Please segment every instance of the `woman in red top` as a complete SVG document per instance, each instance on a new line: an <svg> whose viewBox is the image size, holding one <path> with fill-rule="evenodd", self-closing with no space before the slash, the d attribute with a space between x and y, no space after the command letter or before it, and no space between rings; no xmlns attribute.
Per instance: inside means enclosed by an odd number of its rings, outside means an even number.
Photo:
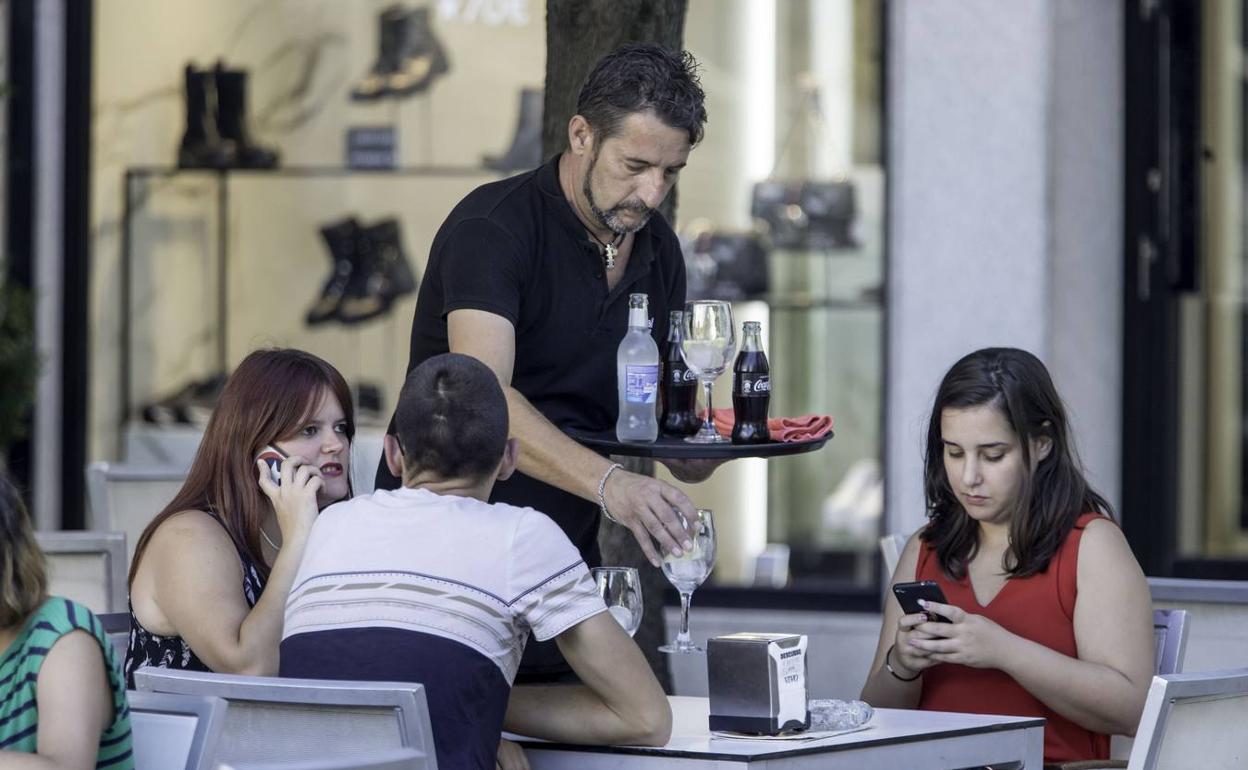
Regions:
<svg viewBox="0 0 1248 770"><path fill-rule="evenodd" d="M935 580L941 587L949 604L925 603L925 609L952 622L930 622L926 613L904 615L896 600L887 601L879 644L862 697L875 706L1045 717L1045 763L1108 758L1109 734L1133 734L1143 708L1154 667L1151 603L1146 581L1105 500L1086 481L1071 444L1065 412L1044 365L1032 354L1012 348L989 348L972 353L955 364L940 384L929 424L926 449L925 486L929 523L908 540L892 581Z"/></svg>

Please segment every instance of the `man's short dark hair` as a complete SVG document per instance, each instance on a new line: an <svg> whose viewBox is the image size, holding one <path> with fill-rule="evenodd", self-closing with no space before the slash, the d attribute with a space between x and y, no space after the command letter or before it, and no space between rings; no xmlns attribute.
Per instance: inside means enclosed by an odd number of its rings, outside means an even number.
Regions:
<svg viewBox="0 0 1248 770"><path fill-rule="evenodd" d="M691 146L700 142L707 117L704 104L705 98L697 72L698 62L688 51L674 51L655 44L627 44L602 57L589 74L579 93L576 110L604 140L618 133L621 122L630 114L651 111L668 126L687 131Z"/></svg>
<svg viewBox="0 0 1248 770"><path fill-rule="evenodd" d="M506 399L496 376L485 364L469 356L453 353L446 353L427 359L409 373L401 392L395 415L396 432L408 466L443 479L460 478L482 478L495 472L502 458L508 437L509 420Z"/></svg>

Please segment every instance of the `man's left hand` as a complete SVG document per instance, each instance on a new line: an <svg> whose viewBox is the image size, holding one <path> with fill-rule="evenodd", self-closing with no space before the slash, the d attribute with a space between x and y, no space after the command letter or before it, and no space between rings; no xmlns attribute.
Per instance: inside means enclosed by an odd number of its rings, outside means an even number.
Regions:
<svg viewBox="0 0 1248 770"><path fill-rule="evenodd" d="M707 480L719 466L728 460L724 459L659 459L658 461L666 467L677 480L686 483L698 483Z"/></svg>
<svg viewBox="0 0 1248 770"><path fill-rule="evenodd" d="M496 770L530 770L530 766L522 749L518 744L501 738L496 759Z"/></svg>

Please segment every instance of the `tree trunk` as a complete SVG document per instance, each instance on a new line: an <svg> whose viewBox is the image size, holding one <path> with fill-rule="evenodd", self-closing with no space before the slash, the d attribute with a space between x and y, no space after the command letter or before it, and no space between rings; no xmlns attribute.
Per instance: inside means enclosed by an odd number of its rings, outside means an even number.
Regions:
<svg viewBox="0 0 1248 770"><path fill-rule="evenodd" d="M623 44L637 42L659 44L674 50L682 50L687 0L547 0L547 53L543 121L543 157L547 158L567 148L568 123L575 111L577 97L586 76L601 57ZM669 223L674 223L677 192L675 187L658 209Z"/></svg>
<svg viewBox="0 0 1248 770"><path fill-rule="evenodd" d="M633 42L656 43L675 50L682 49L687 0L547 0L547 54L543 122L543 157L547 158L567 148L568 123L575 111L577 97L584 80L599 59L622 44ZM661 571L649 565L629 529L603 521L600 528L599 541L605 565L637 567L641 579L644 603L643 619L635 637L665 691L672 692L667 657L656 648L667 640L663 619L663 597L669 586ZM632 458L615 458L631 471L653 474L653 463ZM668 222L674 222L676 192L674 188L659 209Z"/></svg>

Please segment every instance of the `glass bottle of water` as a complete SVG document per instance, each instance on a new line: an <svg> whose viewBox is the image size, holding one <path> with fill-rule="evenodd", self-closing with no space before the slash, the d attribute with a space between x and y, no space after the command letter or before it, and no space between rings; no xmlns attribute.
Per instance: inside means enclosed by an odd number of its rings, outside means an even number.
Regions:
<svg viewBox="0 0 1248 770"><path fill-rule="evenodd" d="M659 350L649 331L648 296L642 293L636 293L629 296L629 328L617 350L617 378L619 409L616 431L618 441L653 442L658 434L657 410L659 378Z"/></svg>

